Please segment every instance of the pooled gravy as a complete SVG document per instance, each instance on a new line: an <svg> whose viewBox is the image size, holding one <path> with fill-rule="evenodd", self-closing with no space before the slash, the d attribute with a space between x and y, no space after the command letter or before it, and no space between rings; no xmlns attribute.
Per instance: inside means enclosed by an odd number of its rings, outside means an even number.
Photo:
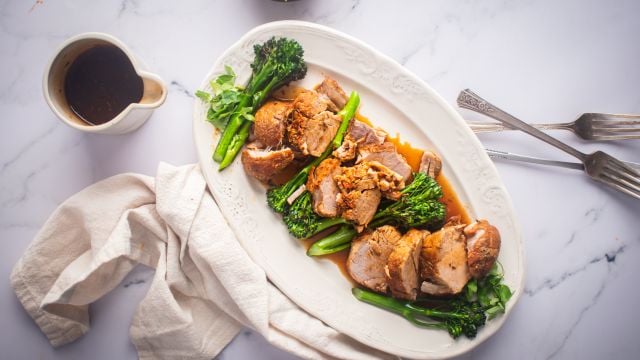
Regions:
<svg viewBox="0 0 640 360"><path fill-rule="evenodd" d="M443 196L440 200L446 207L446 221L455 216L459 216L463 223L470 223L470 218L466 210L461 203L452 186L445 176L440 173L436 180L442 188ZM414 172L418 172L422 155L425 151L412 147L410 143L401 141L399 135L394 138L388 137L387 140L395 144L398 152L404 156ZM348 248L339 252L318 257L318 260L327 260L333 262L347 279L356 285L350 276L346 268L346 263L349 252ZM316 240L320 239L329 234L328 232L324 232L304 241L304 248L308 249ZM369 125L374 126L369 119L358 113L356 119Z"/></svg>

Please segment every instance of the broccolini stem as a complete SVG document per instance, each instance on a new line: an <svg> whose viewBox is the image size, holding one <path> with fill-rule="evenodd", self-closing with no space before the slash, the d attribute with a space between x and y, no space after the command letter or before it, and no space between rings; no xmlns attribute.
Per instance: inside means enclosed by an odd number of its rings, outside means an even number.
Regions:
<svg viewBox="0 0 640 360"><path fill-rule="evenodd" d="M359 105L359 95L356 91L352 91L350 95L349 101L345 105L345 106L337 115L341 117L342 121L336 135L333 140L332 145L332 151L340 147L342 143L351 119L354 117L356 112ZM357 101L351 101L351 99L357 99Z"/></svg>
<svg viewBox="0 0 640 360"><path fill-rule="evenodd" d="M347 220L341 217L336 217L334 218L325 218L320 221L317 226L312 236L321 232L333 226L343 224L349 224Z"/></svg>
<svg viewBox="0 0 640 360"><path fill-rule="evenodd" d="M286 210L288 198L302 185L306 182L308 175L312 168L318 165L320 158L317 158L306 166L288 182L278 187L268 190L267 195L267 200L270 207L278 213L282 213Z"/></svg>
<svg viewBox="0 0 640 360"><path fill-rule="evenodd" d="M353 288L352 293L358 300L383 308L401 315L413 323L416 323L415 315L419 315L427 317L440 318L444 319L449 318L455 318L457 319L464 318L464 315L450 312L445 312L433 309L415 306L411 302L397 299L370 291L357 288ZM427 324L423 321L418 321L419 325Z"/></svg>
<svg viewBox="0 0 640 360"><path fill-rule="evenodd" d="M225 155L219 166L218 170L221 171L232 163L236 156L239 152L244 144L250 133L251 121L244 120L244 122L234 136L228 147Z"/></svg>
<svg viewBox="0 0 640 360"><path fill-rule="evenodd" d="M253 101L254 107L254 109L257 109L265 101L267 96L271 93L272 89L274 89L280 86L280 79L276 78L273 78L266 87L259 91L253 94L254 103Z"/></svg>
<svg viewBox="0 0 640 360"><path fill-rule="evenodd" d="M236 134L239 129L243 124L243 119L240 112L236 111L232 116L223 133L218 143L214 152L213 157L214 161L219 162L223 161L227 152L228 147L232 142ZM244 96L240 101L238 105L237 110L250 105L252 99L251 96Z"/></svg>
<svg viewBox="0 0 640 360"><path fill-rule="evenodd" d="M311 246L307 252L307 255L312 256L319 256L326 255L340 251L351 246L351 242L357 233L351 224L344 220L345 225L341 226L337 231L324 238L317 241ZM376 228L385 224L391 220L387 216L373 221L367 226L370 228ZM343 218L335 218L339 220Z"/></svg>
<svg viewBox="0 0 640 360"><path fill-rule="evenodd" d="M352 291L353 294L358 300L381 307L389 310L399 314L403 314L406 310L404 303L400 301L393 298L369 291L364 290L359 288L353 288Z"/></svg>
<svg viewBox="0 0 640 360"><path fill-rule="evenodd" d="M232 163L244 144L250 133L250 127L252 122L242 118L240 118L238 129L230 141L228 141L227 148L220 163L219 171L224 169ZM254 94L253 95L253 102L252 109L255 109L263 103L267 95L270 94L272 89L278 85L278 79L274 78L264 89ZM230 123L227 127L218 145L222 144L226 130L230 127L232 122L230 120ZM214 161L218 150L216 147L216 152L214 152ZM238 106L242 106L242 102L241 104Z"/></svg>
<svg viewBox="0 0 640 360"><path fill-rule="evenodd" d="M326 237L314 243L307 251L307 255L312 256L318 256L331 254L345 249L351 246L351 241L357 234L356 230L349 223L341 226L338 230Z"/></svg>
<svg viewBox="0 0 640 360"><path fill-rule="evenodd" d="M256 92L258 88L261 88L263 84L274 71L273 59L269 58L265 64L261 68L258 74L253 73L247 86L247 90L252 94Z"/></svg>

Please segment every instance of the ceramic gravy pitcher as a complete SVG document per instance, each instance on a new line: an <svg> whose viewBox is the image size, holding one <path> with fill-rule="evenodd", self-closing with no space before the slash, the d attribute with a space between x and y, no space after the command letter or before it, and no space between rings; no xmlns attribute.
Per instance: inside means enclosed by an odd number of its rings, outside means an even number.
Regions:
<svg viewBox="0 0 640 360"><path fill-rule="evenodd" d="M54 55L45 70L43 81L43 90L45 99L52 110L64 123L76 129L87 132L110 134L120 134L132 131L141 126L149 117L154 109L162 105L166 98L167 92L166 86L160 77L144 70L143 65L120 40L108 34L92 32L77 35L65 41ZM142 98L137 102L131 103L112 119L101 124L93 125L86 122L74 112L65 96L65 80L70 66L78 56L90 49L102 45L111 45L121 49L131 63L135 71L142 81L143 87Z"/></svg>

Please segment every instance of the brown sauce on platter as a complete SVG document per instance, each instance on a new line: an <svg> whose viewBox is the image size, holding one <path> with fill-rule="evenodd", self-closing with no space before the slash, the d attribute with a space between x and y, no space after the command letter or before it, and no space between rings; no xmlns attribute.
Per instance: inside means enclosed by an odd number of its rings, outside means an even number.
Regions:
<svg viewBox="0 0 640 360"><path fill-rule="evenodd" d="M139 102L143 95L143 82L136 72L130 60L122 50L112 45L100 45L91 48L79 55L71 64L66 75L64 83L64 91L65 97L70 107L77 116L91 125L99 125L110 121L123 111L129 104Z"/></svg>
<svg viewBox="0 0 640 360"><path fill-rule="evenodd" d="M443 174L439 174L436 180L442 188L443 194L441 201L446 207L446 220L448 220L455 216L459 216L463 223L470 223L470 219L465 208L463 207L450 183ZM397 134L394 138L389 137L386 139L394 144L399 154L403 155L415 173L419 170L421 161L424 151L414 147L409 143L400 140L399 134Z"/></svg>
<svg viewBox="0 0 640 360"><path fill-rule="evenodd" d="M408 163L411 167L414 172L419 171L421 161L424 151L420 149L414 147L409 143L401 140L399 134L396 134L396 137L387 137L387 141L388 141L394 144L398 153L404 156Z"/></svg>
<svg viewBox="0 0 640 360"><path fill-rule="evenodd" d="M451 184L441 173L436 180L442 188L443 196L440 201L446 206L446 221L455 216L459 216L464 223L470 223L470 218L465 208L460 201ZM391 142L395 145L398 152L405 157L409 164L415 172L419 171L420 164L424 150L413 147L409 142L401 141L399 133L394 137L387 136L387 141ZM349 248L339 252L318 257L314 260L321 261L329 261L335 264L346 279L351 282L353 286L358 286L350 276L346 268L347 259L349 254ZM306 89L296 86L286 86L277 90L272 96L272 98L283 101L292 100L302 91ZM272 184L280 184L284 183L294 176L304 164L293 165L288 169L272 180ZM316 241L330 234L334 229L328 229L308 239L300 240L304 247L305 251ZM355 119L373 127L375 126L369 119L360 113L356 113Z"/></svg>
<svg viewBox="0 0 640 360"><path fill-rule="evenodd" d="M470 218L466 210L460 201L451 184L444 175L440 174L436 180L442 188L443 196L440 201L446 206L446 221L455 216L459 216L463 223L470 223ZM401 141L399 133L394 137L387 137L387 141L391 142L395 145L398 153L402 154L415 172L419 171L421 161L424 150L413 147L409 142ZM333 254L318 257L318 259L324 259L333 262L344 276L355 286L358 286L350 276L346 268L346 264L350 249L346 249ZM303 240L306 249L308 249L315 241L321 239L330 232L324 232L309 239ZM375 126L368 118L357 112L354 118L370 126Z"/></svg>
<svg viewBox="0 0 640 360"><path fill-rule="evenodd" d="M463 206L449 181L443 175L439 175L436 180L442 188L443 192L443 197L439 200L446 206L446 222L450 219L455 216L459 216L463 223L468 224L472 222L466 210Z"/></svg>
<svg viewBox="0 0 640 360"><path fill-rule="evenodd" d="M358 112L357 112L355 116L355 119L372 127L374 126L369 119Z"/></svg>
<svg viewBox="0 0 640 360"><path fill-rule="evenodd" d="M351 277L348 272L346 266L347 260L349 253L349 248L340 251L332 254L321 256L316 257L315 260L319 260L332 262L336 265L343 276L352 283L353 286L358 286L355 282ZM314 242L332 233L334 230L326 230L308 239L301 240L305 249L305 251L309 249Z"/></svg>

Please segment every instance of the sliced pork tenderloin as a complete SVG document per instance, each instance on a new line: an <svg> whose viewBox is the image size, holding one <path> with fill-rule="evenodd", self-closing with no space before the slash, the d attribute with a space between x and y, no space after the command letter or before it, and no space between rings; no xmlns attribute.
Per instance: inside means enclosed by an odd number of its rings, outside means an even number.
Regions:
<svg viewBox="0 0 640 360"><path fill-rule="evenodd" d="M439 156L433 152L429 151L425 151L422 156L419 171L426 174L435 179L439 174L442 168L442 162Z"/></svg>
<svg viewBox="0 0 640 360"><path fill-rule="evenodd" d="M361 121L354 120L350 125L347 135L349 137L361 145L380 145L384 143L387 136L386 132L380 128L372 127Z"/></svg>
<svg viewBox="0 0 640 360"><path fill-rule="evenodd" d="M424 238L431 233L425 230L411 229L397 242L396 246L389 256L387 264L387 273L389 277L389 286L393 297L408 300L415 300L418 294L420 285L419 270L419 260Z"/></svg>
<svg viewBox="0 0 640 360"><path fill-rule="evenodd" d="M498 229L485 220L479 220L463 228L466 238L467 260L470 275L474 278L479 279L488 274L497 259L500 250L501 242L501 238Z"/></svg>
<svg viewBox="0 0 640 360"><path fill-rule="evenodd" d="M306 185L306 189L311 193L313 200L313 209L318 215L326 217L335 217L339 215L337 200L337 196L339 192L338 188L333 178L342 173L339 160L330 158L323 161L310 172Z"/></svg>
<svg viewBox="0 0 640 360"><path fill-rule="evenodd" d="M311 111L323 108L322 106L310 105L306 109L300 110L296 107L293 113L291 121L287 128L288 137L288 141L293 147L304 155L309 155L317 157L321 155L330 144L336 134L341 122L341 118L330 111L323 110L312 115L308 115ZM303 104L302 102L297 104Z"/></svg>
<svg viewBox="0 0 640 360"><path fill-rule="evenodd" d="M313 90L304 90L298 93L292 104L293 110L299 113L306 118L310 118L322 112L330 110L333 104L328 97Z"/></svg>
<svg viewBox="0 0 640 360"><path fill-rule="evenodd" d="M356 158L357 143L347 136L346 135L341 146L336 149L332 154L334 157L342 162L347 162L352 160Z"/></svg>
<svg viewBox="0 0 640 360"><path fill-rule="evenodd" d="M405 188L405 183L403 177L377 161L371 161L355 165L358 166L364 165L368 167L367 173L376 181L378 187L381 191L383 197L393 200L398 200L401 196L401 190Z"/></svg>
<svg viewBox="0 0 640 360"><path fill-rule="evenodd" d="M269 150L261 149L256 147L257 144L248 144L243 150L241 156L241 160L244 168L247 173L261 181L267 182L273 177L288 166L294 159L293 151L289 148L284 148L277 150Z"/></svg>
<svg viewBox="0 0 640 360"><path fill-rule="evenodd" d="M451 295L459 293L464 287L470 278L467 262L466 245L466 240L463 231L465 225L455 221L447 224L440 230L425 237L422 247L420 258L420 276L423 281L421 288L422 292L433 295Z"/></svg>
<svg viewBox="0 0 640 360"><path fill-rule="evenodd" d="M346 264L347 271L353 280L359 284L372 290L383 293L387 292L389 288L389 279L386 273L386 267L389 256L393 251L402 235L398 230L391 226L383 226L371 231L365 232L353 240L348 258Z"/></svg>
<svg viewBox="0 0 640 360"><path fill-rule="evenodd" d="M374 144L358 147L358 156L357 163L368 161L375 161L380 163L403 177L404 183L409 183L412 178L412 169L411 167L403 156L397 152L394 144L389 142L385 142L379 145Z"/></svg>
<svg viewBox="0 0 640 360"><path fill-rule="evenodd" d="M253 127L255 139L264 145L265 148L271 148L275 149L281 147L284 141L287 121L292 110L291 102L275 101L268 101L256 112L254 125Z"/></svg>
<svg viewBox="0 0 640 360"><path fill-rule="evenodd" d="M351 161L356 158L358 146L377 145L383 144L387 135L383 130L377 128L373 128L362 122L354 119L350 124L349 128L341 146L334 151L333 155L343 162Z"/></svg>
<svg viewBox="0 0 640 360"><path fill-rule="evenodd" d="M370 163L362 163L351 167L346 167L342 168L342 173L334 177L334 179L340 192L337 202L339 207L343 210L342 217L353 222L359 231L366 227L373 217L381 200L382 194L379 188L377 178L371 174Z"/></svg>
<svg viewBox="0 0 640 360"><path fill-rule="evenodd" d="M336 80L328 76L325 76L323 82L314 88L318 93L322 94L329 98L334 105L337 112L344 107L348 101L348 97Z"/></svg>

